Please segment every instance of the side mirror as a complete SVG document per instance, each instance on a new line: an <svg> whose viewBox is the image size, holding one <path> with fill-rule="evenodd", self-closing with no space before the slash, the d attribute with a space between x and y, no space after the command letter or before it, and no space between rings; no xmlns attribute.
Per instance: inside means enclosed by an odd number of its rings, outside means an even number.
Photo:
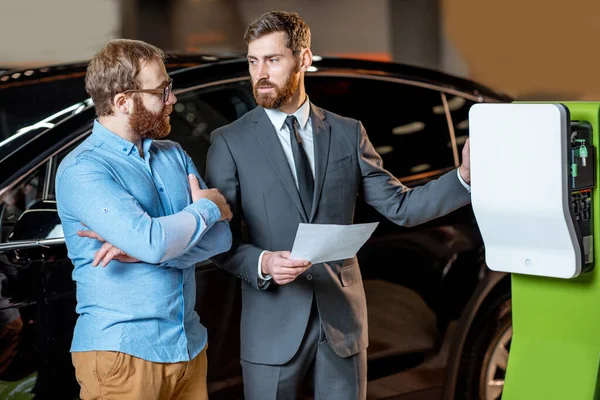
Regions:
<svg viewBox="0 0 600 400"><path fill-rule="evenodd" d="M61 222L56 207L56 202L46 201L40 201L31 206L26 211L22 213L8 237L6 241L26 241L47 239L56 238L64 238Z"/></svg>

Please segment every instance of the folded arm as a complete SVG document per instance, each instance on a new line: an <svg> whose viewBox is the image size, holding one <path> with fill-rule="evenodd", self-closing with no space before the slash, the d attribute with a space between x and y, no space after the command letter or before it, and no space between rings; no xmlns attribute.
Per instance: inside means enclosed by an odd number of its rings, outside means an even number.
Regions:
<svg viewBox="0 0 600 400"><path fill-rule="evenodd" d="M180 257L173 259L161 264L161 266L180 268L185 268L206 260L213 256L230 250L232 243L232 236L229 221L226 220L216 223L205 233L200 241L188 251ZM196 176L198 180L201 189L208 189L207 185L203 182L191 157L184 153L186 159L187 171L188 175L191 174Z"/></svg>
<svg viewBox="0 0 600 400"><path fill-rule="evenodd" d="M100 165L93 162L80 162L65 169L57 181L57 201L64 214L75 220L80 222L129 255L144 262L156 264L178 257L188 252L221 217L219 209L214 203L206 199L201 199L191 204L182 211L169 216L152 218L141 206L137 200Z"/></svg>

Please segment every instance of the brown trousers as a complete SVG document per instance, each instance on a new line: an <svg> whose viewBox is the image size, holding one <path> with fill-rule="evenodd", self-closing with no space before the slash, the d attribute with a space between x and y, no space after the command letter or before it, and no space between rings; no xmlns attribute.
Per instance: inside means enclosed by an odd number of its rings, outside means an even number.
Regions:
<svg viewBox="0 0 600 400"><path fill-rule="evenodd" d="M208 400L206 379L207 375L206 347L190 362L164 363L150 362L124 353L107 351L73 352L72 357L73 364L76 370L76 378L81 387L80 396L82 400L185 400Z"/></svg>

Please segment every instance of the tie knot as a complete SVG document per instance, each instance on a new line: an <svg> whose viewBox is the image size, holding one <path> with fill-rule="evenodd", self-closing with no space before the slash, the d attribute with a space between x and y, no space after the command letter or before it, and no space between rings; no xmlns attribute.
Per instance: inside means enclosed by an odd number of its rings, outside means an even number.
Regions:
<svg viewBox="0 0 600 400"><path fill-rule="evenodd" d="M297 120L295 116L293 115L288 115L286 118L285 123L290 130L291 131L294 126L295 128L295 124Z"/></svg>

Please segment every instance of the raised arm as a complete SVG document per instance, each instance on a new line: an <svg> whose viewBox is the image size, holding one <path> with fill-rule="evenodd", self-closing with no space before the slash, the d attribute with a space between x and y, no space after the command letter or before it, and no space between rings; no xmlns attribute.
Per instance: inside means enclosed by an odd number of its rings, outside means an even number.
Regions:
<svg viewBox="0 0 600 400"><path fill-rule="evenodd" d="M357 150L362 179L362 193L366 202L391 221L402 226L414 226L447 214L471 202L470 195L467 189L461 184L456 170L451 171L424 185L410 189L405 186L389 172L383 168L383 161L372 145L362 124L357 122Z"/></svg>

